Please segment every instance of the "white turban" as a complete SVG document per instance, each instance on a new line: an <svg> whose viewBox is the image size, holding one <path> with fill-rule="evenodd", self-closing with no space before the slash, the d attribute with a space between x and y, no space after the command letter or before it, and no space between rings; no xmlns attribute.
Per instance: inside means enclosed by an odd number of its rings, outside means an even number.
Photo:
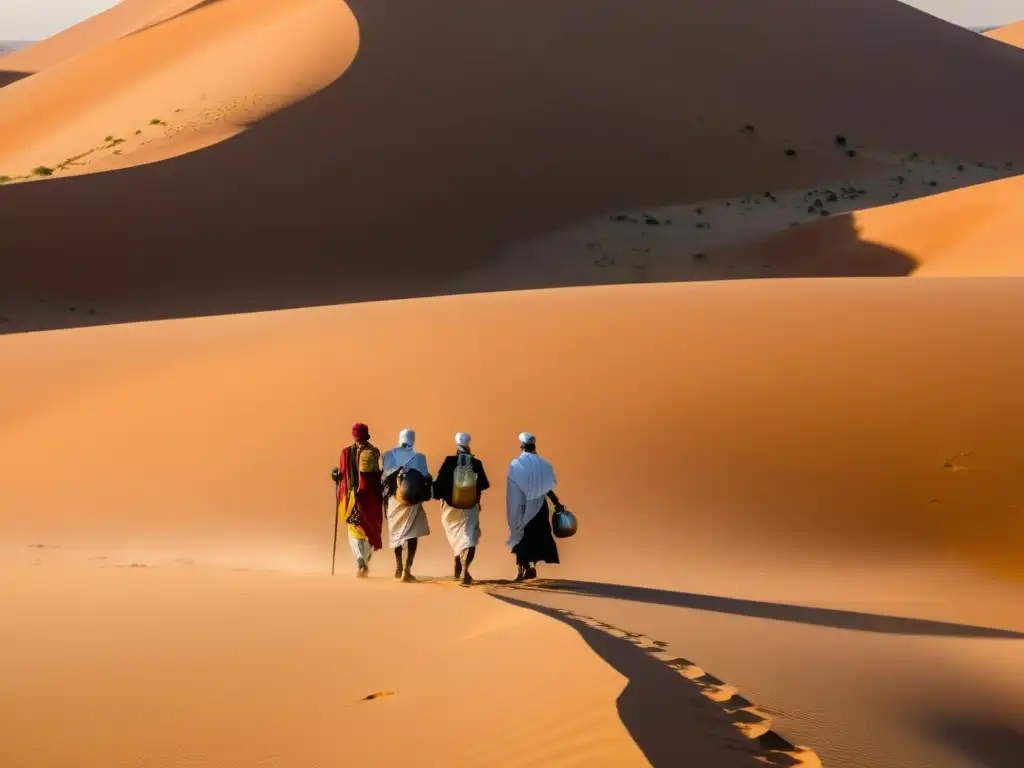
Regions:
<svg viewBox="0 0 1024 768"><path fill-rule="evenodd" d="M399 445L404 445L409 447L413 447L415 443L415 431L411 429L403 429L399 435Z"/></svg>
<svg viewBox="0 0 1024 768"><path fill-rule="evenodd" d="M535 444L536 440L535 436L528 432L520 433L518 437L521 445L531 445Z"/></svg>
<svg viewBox="0 0 1024 768"><path fill-rule="evenodd" d="M457 445L464 448L468 448L470 444L471 440L471 435L464 432L460 432L455 435L455 441Z"/></svg>

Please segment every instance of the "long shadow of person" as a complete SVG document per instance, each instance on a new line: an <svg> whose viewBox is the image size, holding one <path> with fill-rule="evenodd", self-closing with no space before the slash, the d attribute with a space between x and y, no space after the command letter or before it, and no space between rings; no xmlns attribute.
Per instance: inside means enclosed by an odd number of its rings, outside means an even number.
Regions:
<svg viewBox="0 0 1024 768"><path fill-rule="evenodd" d="M650 764L656 768L677 768L681 766L715 766L721 768L754 768L765 764L757 759L777 736L771 732L765 735L769 743L745 738L735 727L729 714L719 705L704 696L699 687L647 652L632 643L593 628L556 610L519 600L504 594L491 593L492 597L515 606L532 610L557 620L573 628L599 657L628 680L615 704L621 721ZM771 764L782 765L792 764L784 754L772 753Z"/></svg>

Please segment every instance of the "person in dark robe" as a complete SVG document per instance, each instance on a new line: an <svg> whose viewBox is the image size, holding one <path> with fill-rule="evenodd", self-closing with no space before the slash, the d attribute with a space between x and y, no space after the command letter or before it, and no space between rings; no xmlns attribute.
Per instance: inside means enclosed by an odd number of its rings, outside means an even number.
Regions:
<svg viewBox="0 0 1024 768"><path fill-rule="evenodd" d="M338 514L347 527L347 538L357 566L357 577L364 578L368 575L371 555L382 548L383 513L381 479L381 455L378 449L369 442L370 434L366 424L358 423L352 427L353 444L341 449L339 465L333 472L337 485Z"/></svg>
<svg viewBox="0 0 1024 768"><path fill-rule="evenodd" d="M507 479L506 503L509 537L506 543L516 557L517 569L516 581L537 578L536 563L541 562L556 564L560 562L557 548L551 527L549 499L553 499L553 490L557 482L552 465L536 453L536 439L532 434L524 432L519 435L521 455L510 463Z"/></svg>
<svg viewBox="0 0 1024 768"><path fill-rule="evenodd" d="M482 462L470 452L471 435L461 432L456 435L456 453L445 458L439 470L433 488L433 496L440 501L442 525L454 554L454 578L467 586L473 582L469 569L474 558L481 534L480 524L481 494L491 486ZM469 485L462 485L463 475L473 482ZM456 489L457 469L460 483Z"/></svg>

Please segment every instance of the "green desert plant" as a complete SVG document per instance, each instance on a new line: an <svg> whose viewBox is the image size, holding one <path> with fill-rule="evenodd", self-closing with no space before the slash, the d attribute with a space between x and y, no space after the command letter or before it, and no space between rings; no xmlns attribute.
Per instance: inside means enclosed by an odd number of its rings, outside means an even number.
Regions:
<svg viewBox="0 0 1024 768"><path fill-rule="evenodd" d="M115 136L111 135L109 135L104 138L105 143L106 142L110 142L114 141Z"/></svg>
<svg viewBox="0 0 1024 768"><path fill-rule="evenodd" d="M6 175L0 175L0 184L5 184L11 181L11 177Z"/></svg>
<svg viewBox="0 0 1024 768"><path fill-rule="evenodd" d="M155 119L151 119L150 124L153 125L162 125L163 123L164 122L157 118L153 118Z"/></svg>
<svg viewBox="0 0 1024 768"><path fill-rule="evenodd" d="M39 166L33 170L33 174L39 176L49 176L53 174L53 169L45 166Z"/></svg>

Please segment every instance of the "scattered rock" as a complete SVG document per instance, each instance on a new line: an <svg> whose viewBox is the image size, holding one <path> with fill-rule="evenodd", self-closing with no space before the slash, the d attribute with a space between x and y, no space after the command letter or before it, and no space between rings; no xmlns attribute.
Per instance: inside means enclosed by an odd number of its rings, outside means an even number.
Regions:
<svg viewBox="0 0 1024 768"><path fill-rule="evenodd" d="M835 139L835 143L839 146L844 147L847 145L847 138L842 135L836 135Z"/></svg>
<svg viewBox="0 0 1024 768"><path fill-rule="evenodd" d="M830 215L830 212L826 209L822 208L819 212L820 215L824 217Z"/></svg>
<svg viewBox="0 0 1024 768"><path fill-rule="evenodd" d="M94 308L90 308L89 310L88 308L87 314L92 315L96 315L98 311Z"/></svg>
<svg viewBox="0 0 1024 768"><path fill-rule="evenodd" d="M829 191L826 196L826 200L833 203L838 201L838 197L833 191Z"/></svg>

